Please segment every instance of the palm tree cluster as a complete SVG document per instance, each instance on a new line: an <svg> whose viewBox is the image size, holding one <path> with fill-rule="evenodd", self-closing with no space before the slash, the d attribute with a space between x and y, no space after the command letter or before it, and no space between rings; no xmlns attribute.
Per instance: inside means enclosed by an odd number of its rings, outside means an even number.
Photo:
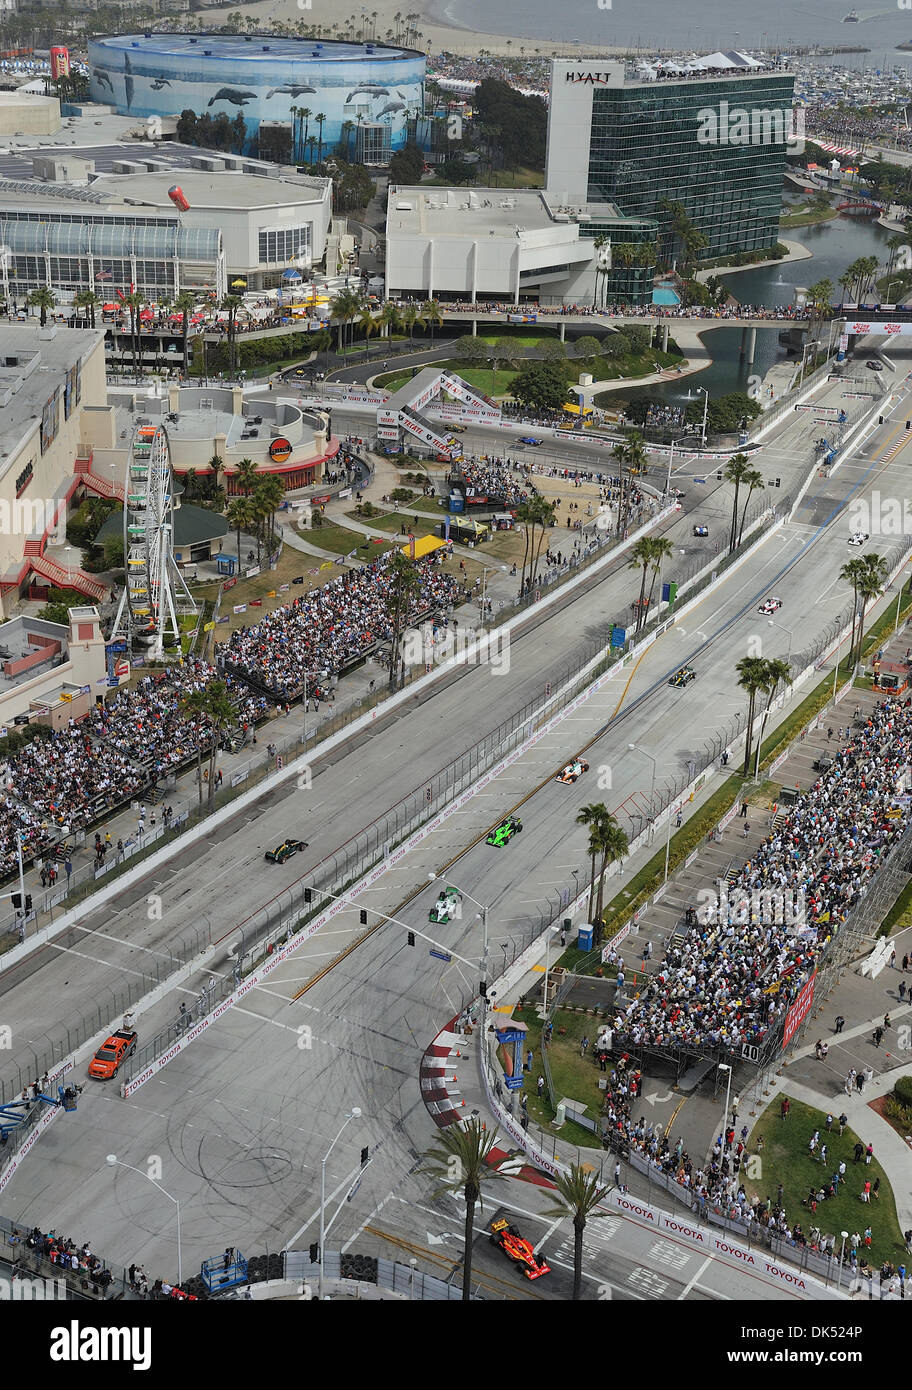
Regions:
<svg viewBox="0 0 912 1390"><path fill-rule="evenodd" d="M740 545L742 537L748 504L754 490L762 490L765 486L762 475L752 464L747 455L740 453L733 456L726 465L723 471L724 480L734 484L734 491L728 553L732 554ZM743 488L747 489L739 519L738 505L740 494Z"/></svg>
<svg viewBox="0 0 912 1390"><path fill-rule="evenodd" d="M517 507L514 518L516 523L524 526L525 530L524 554L522 563L520 592L524 593L528 587L533 589L537 575L540 553L545 535L548 529L554 525L556 514L556 503L548 500L539 494L535 493ZM527 585L526 576L527 565L529 569L529 577ZM536 542L536 527L540 528Z"/></svg>
<svg viewBox="0 0 912 1390"><path fill-rule="evenodd" d="M669 539L658 537L640 537L630 552L629 568L642 568L641 589L636 605L635 637L646 624L651 605L656 582L660 574L662 566L673 554L673 548ZM647 576L651 569L652 575L648 597L645 592Z"/></svg>
<svg viewBox="0 0 912 1390"><path fill-rule="evenodd" d="M859 257L848 266L838 283L843 288L845 295L850 301L861 303L874 286L879 263L877 255Z"/></svg>
<svg viewBox="0 0 912 1390"><path fill-rule="evenodd" d="M631 477L644 475L649 471L644 437L640 431L632 430L612 449L612 457L618 460L620 466L621 482L617 526L616 530L618 537L622 537L626 531L629 518L632 487Z"/></svg>
<svg viewBox="0 0 912 1390"><path fill-rule="evenodd" d="M850 666L854 666L861 662L864 636L864 614L869 604L883 592L889 576L889 568L886 560L875 553L849 560L842 568L839 578L853 586L852 634L849 655Z"/></svg>
<svg viewBox="0 0 912 1390"><path fill-rule="evenodd" d="M744 776L749 776L753 739L753 726L756 713L756 702L759 695L767 694L767 701L757 742L762 743L763 734L772 702L781 684L791 684L791 668L789 663L780 659L767 659L759 657L745 657L736 664L739 686L746 691L749 700L744 763L742 771Z"/></svg>
<svg viewBox="0 0 912 1390"><path fill-rule="evenodd" d="M665 234L669 244L669 261L676 253L680 260L682 272L686 279L694 268L702 253L708 245L708 238L698 230L682 202L665 198L660 202L659 207L667 219Z"/></svg>
<svg viewBox="0 0 912 1390"><path fill-rule="evenodd" d="M239 461L233 475L233 483L237 494L230 500L226 514L230 528L236 532L237 542L238 567L241 568L241 531L254 535L257 545L257 565L261 562L264 541L270 554L274 548L276 533L275 512L286 496L282 480L273 476L259 476L257 461L246 458Z"/></svg>
<svg viewBox="0 0 912 1390"><path fill-rule="evenodd" d="M629 851L628 837L614 816L604 803L595 803L581 807L575 822L589 829L588 851L590 858L590 920L594 928L594 946L598 947L601 942L603 927L603 900L605 875L610 864L626 857ZM601 864L596 875L596 863L598 859ZM591 913L594 901L595 913Z"/></svg>
<svg viewBox="0 0 912 1390"><path fill-rule="evenodd" d="M432 343L435 326L443 325L444 317L440 304L432 298L421 305L409 304L401 308L387 301L378 312L366 297L351 289L343 289L335 296L330 306L332 319L338 323L338 351L342 352L346 342L345 329L350 328L348 341L351 346L356 322L368 346L371 334L379 329L382 336L388 338L393 331L403 327L408 330L410 348L413 344L415 328L430 325Z"/></svg>

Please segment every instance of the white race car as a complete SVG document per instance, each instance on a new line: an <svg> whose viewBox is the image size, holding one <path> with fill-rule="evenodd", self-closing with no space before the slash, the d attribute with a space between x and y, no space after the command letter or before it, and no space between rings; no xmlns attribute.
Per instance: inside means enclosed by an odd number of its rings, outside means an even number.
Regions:
<svg viewBox="0 0 912 1390"><path fill-rule="evenodd" d="M760 606L758 610L759 614L770 614L779 610L782 606L782 600L777 597L771 596L764 601Z"/></svg>
<svg viewBox="0 0 912 1390"><path fill-rule="evenodd" d="M557 782L566 784L573 783L584 773L588 770L589 766L588 762L582 759L576 759L564 766L556 777Z"/></svg>
<svg viewBox="0 0 912 1390"><path fill-rule="evenodd" d="M860 547L864 545L869 538L869 533L863 533L858 531L851 534L848 541L848 544L855 547Z"/></svg>

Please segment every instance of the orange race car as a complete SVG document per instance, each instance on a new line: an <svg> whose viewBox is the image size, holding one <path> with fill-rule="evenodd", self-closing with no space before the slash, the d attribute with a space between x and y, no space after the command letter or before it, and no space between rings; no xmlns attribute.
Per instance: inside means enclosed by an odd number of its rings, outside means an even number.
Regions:
<svg viewBox="0 0 912 1390"><path fill-rule="evenodd" d="M120 1030L109 1036L95 1054L88 1067L88 1076L93 1079L110 1079L115 1076L122 1062L135 1051L137 1043L137 1031Z"/></svg>
<svg viewBox="0 0 912 1390"><path fill-rule="evenodd" d="M532 1243L521 1235L516 1227L510 1224L506 1218L501 1217L492 1221L490 1226L492 1243L499 1247L508 1258L520 1265L523 1273L529 1280L534 1280L550 1272L550 1267L543 1258L536 1255Z"/></svg>

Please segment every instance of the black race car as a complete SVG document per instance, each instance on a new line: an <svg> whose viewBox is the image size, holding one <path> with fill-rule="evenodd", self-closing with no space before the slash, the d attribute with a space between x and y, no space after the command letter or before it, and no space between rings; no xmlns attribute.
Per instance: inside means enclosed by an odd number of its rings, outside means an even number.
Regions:
<svg viewBox="0 0 912 1390"><path fill-rule="evenodd" d="M696 671L688 666L683 666L669 679L668 684L676 688L681 688L685 687L692 681L696 679Z"/></svg>
<svg viewBox="0 0 912 1390"><path fill-rule="evenodd" d="M503 820L486 838L486 844L502 848L516 833L522 832L522 822L518 816L510 815Z"/></svg>
<svg viewBox="0 0 912 1390"><path fill-rule="evenodd" d="M704 525L693 525L693 537L708 537L709 533L708 528Z"/></svg>
<svg viewBox="0 0 912 1390"><path fill-rule="evenodd" d="M266 852L264 856L265 861L281 864L298 852L307 848L307 842L290 838L285 840L274 849Z"/></svg>

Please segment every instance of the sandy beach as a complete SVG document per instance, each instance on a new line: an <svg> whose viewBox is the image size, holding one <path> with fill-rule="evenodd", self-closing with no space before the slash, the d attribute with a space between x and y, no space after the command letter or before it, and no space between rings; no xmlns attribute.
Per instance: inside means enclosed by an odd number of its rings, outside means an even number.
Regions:
<svg viewBox="0 0 912 1390"><path fill-rule="evenodd" d="M335 0L310 0L306 7L293 0L263 0L263 3L245 4L197 12L203 23L208 19L215 24L222 23L227 15L236 11L257 18L265 28L273 19L293 24L299 22L322 27L327 37L344 37L346 20L352 17L366 25L365 38L374 37L372 16L376 13L376 39L386 41L387 30L394 29L394 14L419 13L419 47L426 52L437 53L443 51L476 57L480 50L517 57L552 56L573 56L584 52L591 56L605 56L616 50L607 47L597 48L556 40L552 42L531 38L524 40L511 35L481 34L457 27L442 16L447 0L419 0L410 7L397 0L371 0L367 5Z"/></svg>

